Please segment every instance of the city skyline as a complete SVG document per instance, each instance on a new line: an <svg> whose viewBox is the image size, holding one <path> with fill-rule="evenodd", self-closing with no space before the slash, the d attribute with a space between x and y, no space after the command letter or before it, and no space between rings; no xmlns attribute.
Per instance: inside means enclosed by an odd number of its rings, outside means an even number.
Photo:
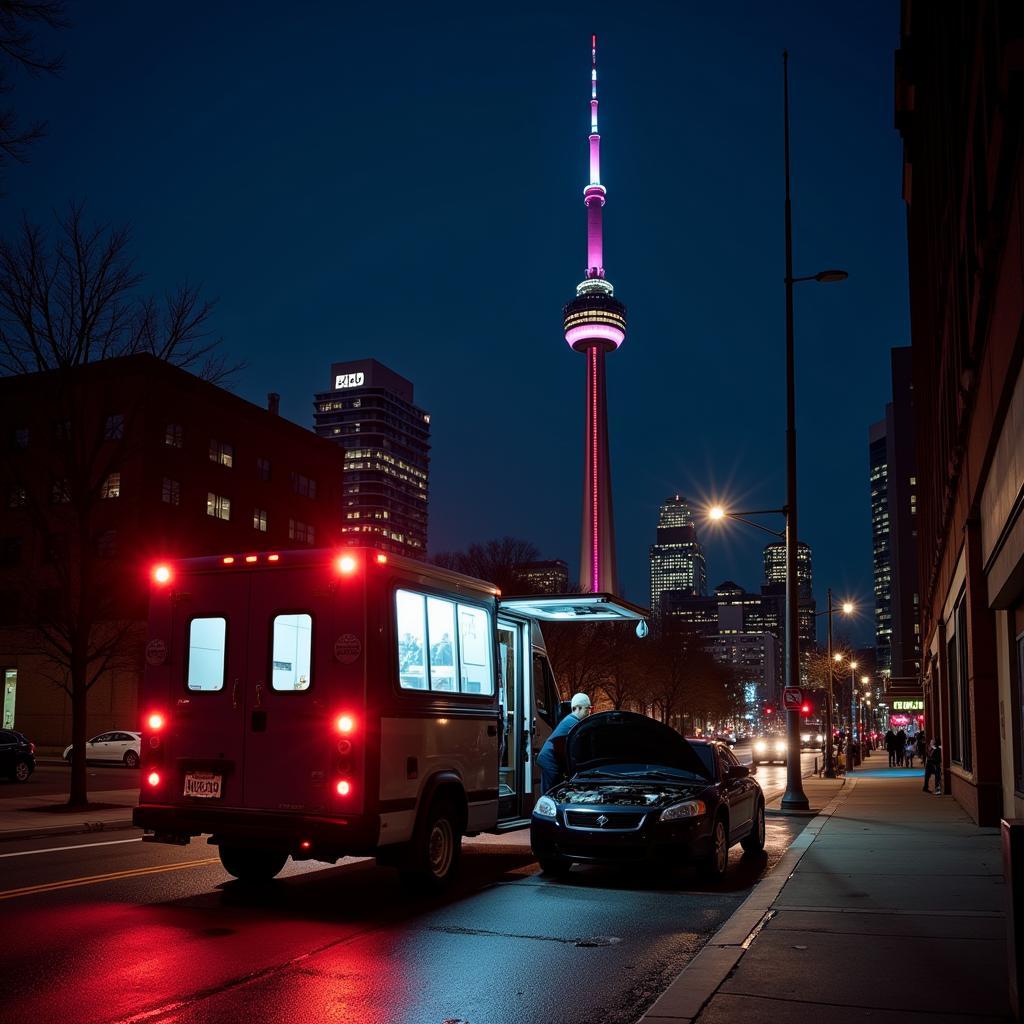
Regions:
<svg viewBox="0 0 1024 1024"><path fill-rule="evenodd" d="M602 122L616 139L602 169L617 199L607 241L621 257L615 279L633 309L630 347L617 357L609 405L619 566L625 597L645 600L651 518L666 493L685 492L695 504L722 498L739 507L778 507L784 490L781 102L781 49L790 47L796 271L843 265L851 279L833 289L803 288L796 309L802 537L815 548L817 584L871 605L871 543L863 431L888 396L888 349L908 339L903 209L899 197L898 137L891 127L893 20L885 4L850 12L797 4L771 13L752 6L736 24L723 14L655 5L641 17L598 3L582 17L536 9L511 18L469 9L439 18L402 6L397 20L355 8L343 18L329 8L281 25L259 4L244 21L211 9L198 39L160 5L94 9L61 37L68 70L19 93L25 117L50 122L28 165L10 168L5 208L46 224L63 197L84 199L89 218L133 225L138 264L155 290L188 278L219 299L214 322L229 361L247 361L235 389L260 405L268 389L282 393L281 414L309 428L308 398L331 360L372 355L416 383L418 400L433 413L430 550L454 549L493 536L520 534L574 571L579 535L579 360L558 338L567 269L578 263L580 173L585 173L580 81L589 72L591 32L602 40ZM762 544L754 532L733 528L705 533L706 554L720 576L755 582ZM462 486L467 464L507 466L511 456L531 486L510 489L505 470L476 475L468 499ZM515 56L515 103L493 118L509 69L493 59L496 41ZM411 122L405 81L420 88ZM864 643L871 637L871 614L857 620ZM66 167L80 168L69 196ZM252 76L253 61L276 71Z"/></svg>

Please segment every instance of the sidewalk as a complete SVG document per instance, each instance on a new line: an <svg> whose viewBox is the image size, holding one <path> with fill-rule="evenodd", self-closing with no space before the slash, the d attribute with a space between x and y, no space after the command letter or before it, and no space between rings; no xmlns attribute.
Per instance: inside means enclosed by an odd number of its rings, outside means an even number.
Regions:
<svg viewBox="0 0 1024 1024"><path fill-rule="evenodd" d="M805 789L813 807L823 807L780 862L644 1016L641 1024L805 1024L844 1024L868 1020L875 1024L986 1024L1009 1021L1004 882L998 829L978 829L951 797L922 793L921 775L872 766L843 780L805 779Z"/></svg>
<svg viewBox="0 0 1024 1024"><path fill-rule="evenodd" d="M14 795L0 799L0 841L46 836L66 835L131 827L131 810L138 803L138 791L134 789L89 792L89 800L94 803L117 805L112 807L78 812L57 812L46 809L66 802L66 795Z"/></svg>

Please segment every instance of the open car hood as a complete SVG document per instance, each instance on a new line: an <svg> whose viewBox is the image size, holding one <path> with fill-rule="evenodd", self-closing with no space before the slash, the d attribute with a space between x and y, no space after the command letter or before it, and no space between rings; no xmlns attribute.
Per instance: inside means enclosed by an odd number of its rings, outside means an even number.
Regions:
<svg viewBox="0 0 1024 1024"><path fill-rule="evenodd" d="M622 711L611 711L592 715L585 719L567 735L566 754L569 778L579 772L617 763L637 763L655 765L684 770L708 778L707 770L696 751L684 737L666 725L644 715Z"/></svg>

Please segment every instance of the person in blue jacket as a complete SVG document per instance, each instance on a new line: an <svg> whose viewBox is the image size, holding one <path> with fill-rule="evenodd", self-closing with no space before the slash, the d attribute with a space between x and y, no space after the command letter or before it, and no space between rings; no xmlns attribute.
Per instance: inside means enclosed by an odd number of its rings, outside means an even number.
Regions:
<svg viewBox="0 0 1024 1024"><path fill-rule="evenodd" d="M572 697L570 713L554 729L542 747L538 757L538 763L541 769L541 792L547 793L564 778L563 766L560 762L556 747L563 752L565 739L574 727L591 713L591 701L585 693L578 693Z"/></svg>

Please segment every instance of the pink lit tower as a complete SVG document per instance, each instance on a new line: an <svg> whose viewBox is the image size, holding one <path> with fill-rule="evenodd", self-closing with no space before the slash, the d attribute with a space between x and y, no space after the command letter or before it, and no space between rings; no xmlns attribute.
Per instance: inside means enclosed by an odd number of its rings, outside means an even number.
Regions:
<svg viewBox="0 0 1024 1024"><path fill-rule="evenodd" d="M602 214L606 193L600 177L600 137L598 127L596 36L592 36L591 111L591 129L589 137L589 182L583 191L587 214L587 267L585 279L576 287L576 298L563 309L565 339L572 349L586 355L586 434L580 577L582 592L618 592L607 421L605 356L620 346L625 337L626 307L614 297L614 288L606 278L603 261Z"/></svg>

